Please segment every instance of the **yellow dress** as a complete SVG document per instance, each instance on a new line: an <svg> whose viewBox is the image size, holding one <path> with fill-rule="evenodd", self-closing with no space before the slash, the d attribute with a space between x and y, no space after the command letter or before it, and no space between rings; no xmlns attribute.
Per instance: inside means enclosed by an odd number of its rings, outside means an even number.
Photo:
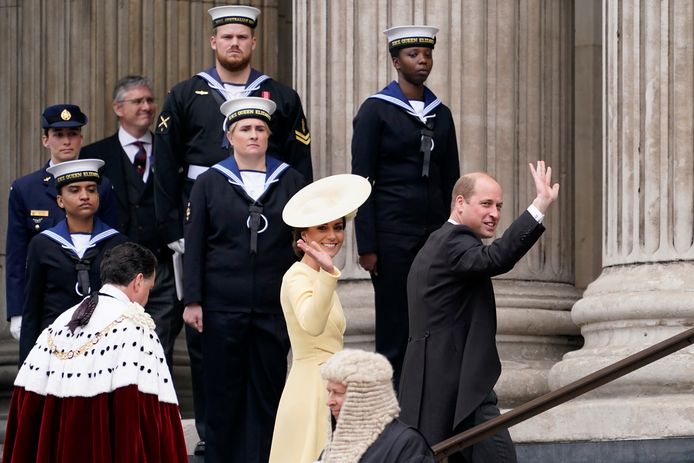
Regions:
<svg viewBox="0 0 694 463"><path fill-rule="evenodd" d="M269 463L310 463L315 461L326 444L330 430L330 414L327 404L326 384L320 376L320 366L333 354L342 350L346 322L338 296L335 290L340 273L336 268L336 276L322 270L318 271L298 261L284 275L281 290L281 302L291 343L293 360L277 412Z"/></svg>

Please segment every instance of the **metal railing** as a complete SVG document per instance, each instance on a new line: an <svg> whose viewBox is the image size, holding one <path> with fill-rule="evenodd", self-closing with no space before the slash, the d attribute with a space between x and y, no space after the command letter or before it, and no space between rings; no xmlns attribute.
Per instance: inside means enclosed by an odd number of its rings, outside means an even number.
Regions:
<svg viewBox="0 0 694 463"><path fill-rule="evenodd" d="M694 327L656 344L558 389L536 398L512 410L435 445L433 449L437 461L446 461L447 457L457 452L499 432L503 429L508 428L599 387L688 346L694 343Z"/></svg>

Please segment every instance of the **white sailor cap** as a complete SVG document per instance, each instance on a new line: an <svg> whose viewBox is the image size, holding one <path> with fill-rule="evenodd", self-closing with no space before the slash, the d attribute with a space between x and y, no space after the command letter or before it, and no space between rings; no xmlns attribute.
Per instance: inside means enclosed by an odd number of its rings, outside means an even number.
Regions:
<svg viewBox="0 0 694 463"><path fill-rule="evenodd" d="M239 120L249 118L254 118L263 120L269 123L276 108L275 102L269 99L257 97L239 97L227 101L220 106L220 112L226 116L223 126L225 132L230 125Z"/></svg>
<svg viewBox="0 0 694 463"><path fill-rule="evenodd" d="M425 47L433 49L436 42L436 35L440 29L435 27L423 25L407 25L403 26L398 26L387 29L383 32L387 37L389 49L391 52L399 49L411 47Z"/></svg>
<svg viewBox="0 0 694 463"><path fill-rule="evenodd" d="M55 179L58 190L63 186L72 183L83 181L91 181L100 182L99 169L104 165L104 161L99 159L81 159L77 160L67 161L52 165L46 169Z"/></svg>
<svg viewBox="0 0 694 463"><path fill-rule="evenodd" d="M220 6L209 9L208 12L212 19L212 27L215 28L221 25L228 24L242 24L252 28L255 28L257 24L257 17L261 14L260 10L254 7L242 5L234 5L230 6Z"/></svg>

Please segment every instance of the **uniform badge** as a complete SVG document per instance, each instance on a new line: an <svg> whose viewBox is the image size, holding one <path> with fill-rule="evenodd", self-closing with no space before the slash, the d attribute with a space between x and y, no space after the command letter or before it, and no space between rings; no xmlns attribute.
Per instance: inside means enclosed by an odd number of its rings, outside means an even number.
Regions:
<svg viewBox="0 0 694 463"><path fill-rule="evenodd" d="M43 178L43 182L45 183L50 181L52 177L53 176L47 176Z"/></svg>
<svg viewBox="0 0 694 463"><path fill-rule="evenodd" d="M188 202L185 215L185 219L186 223L189 223L190 219L191 211L190 202Z"/></svg>
<svg viewBox="0 0 694 463"><path fill-rule="evenodd" d="M170 123L171 115L167 113L163 113L161 114L160 114L158 122L157 121L156 133L160 134L164 134L168 133Z"/></svg>
<svg viewBox="0 0 694 463"><path fill-rule="evenodd" d="M49 211L47 210L31 210L30 212L30 216L33 217L48 217L49 215Z"/></svg>
<svg viewBox="0 0 694 463"><path fill-rule="evenodd" d="M62 120L67 121L71 119L72 117L71 113L66 109L65 109L61 112L60 116Z"/></svg>
<svg viewBox="0 0 694 463"><path fill-rule="evenodd" d="M296 140L308 146L311 140L310 133L307 126L305 118L302 117L301 122L301 130L294 130Z"/></svg>
<svg viewBox="0 0 694 463"><path fill-rule="evenodd" d="M207 95L210 93L207 91L201 90L197 90L196 89L195 94L200 95Z"/></svg>

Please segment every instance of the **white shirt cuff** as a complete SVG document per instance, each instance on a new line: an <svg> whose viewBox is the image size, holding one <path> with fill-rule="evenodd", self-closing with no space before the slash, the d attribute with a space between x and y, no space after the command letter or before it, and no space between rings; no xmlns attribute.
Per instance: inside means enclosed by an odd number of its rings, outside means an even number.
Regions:
<svg viewBox="0 0 694 463"><path fill-rule="evenodd" d="M544 214L539 211L532 203L527 209L527 210L539 224L543 223L544 218Z"/></svg>

